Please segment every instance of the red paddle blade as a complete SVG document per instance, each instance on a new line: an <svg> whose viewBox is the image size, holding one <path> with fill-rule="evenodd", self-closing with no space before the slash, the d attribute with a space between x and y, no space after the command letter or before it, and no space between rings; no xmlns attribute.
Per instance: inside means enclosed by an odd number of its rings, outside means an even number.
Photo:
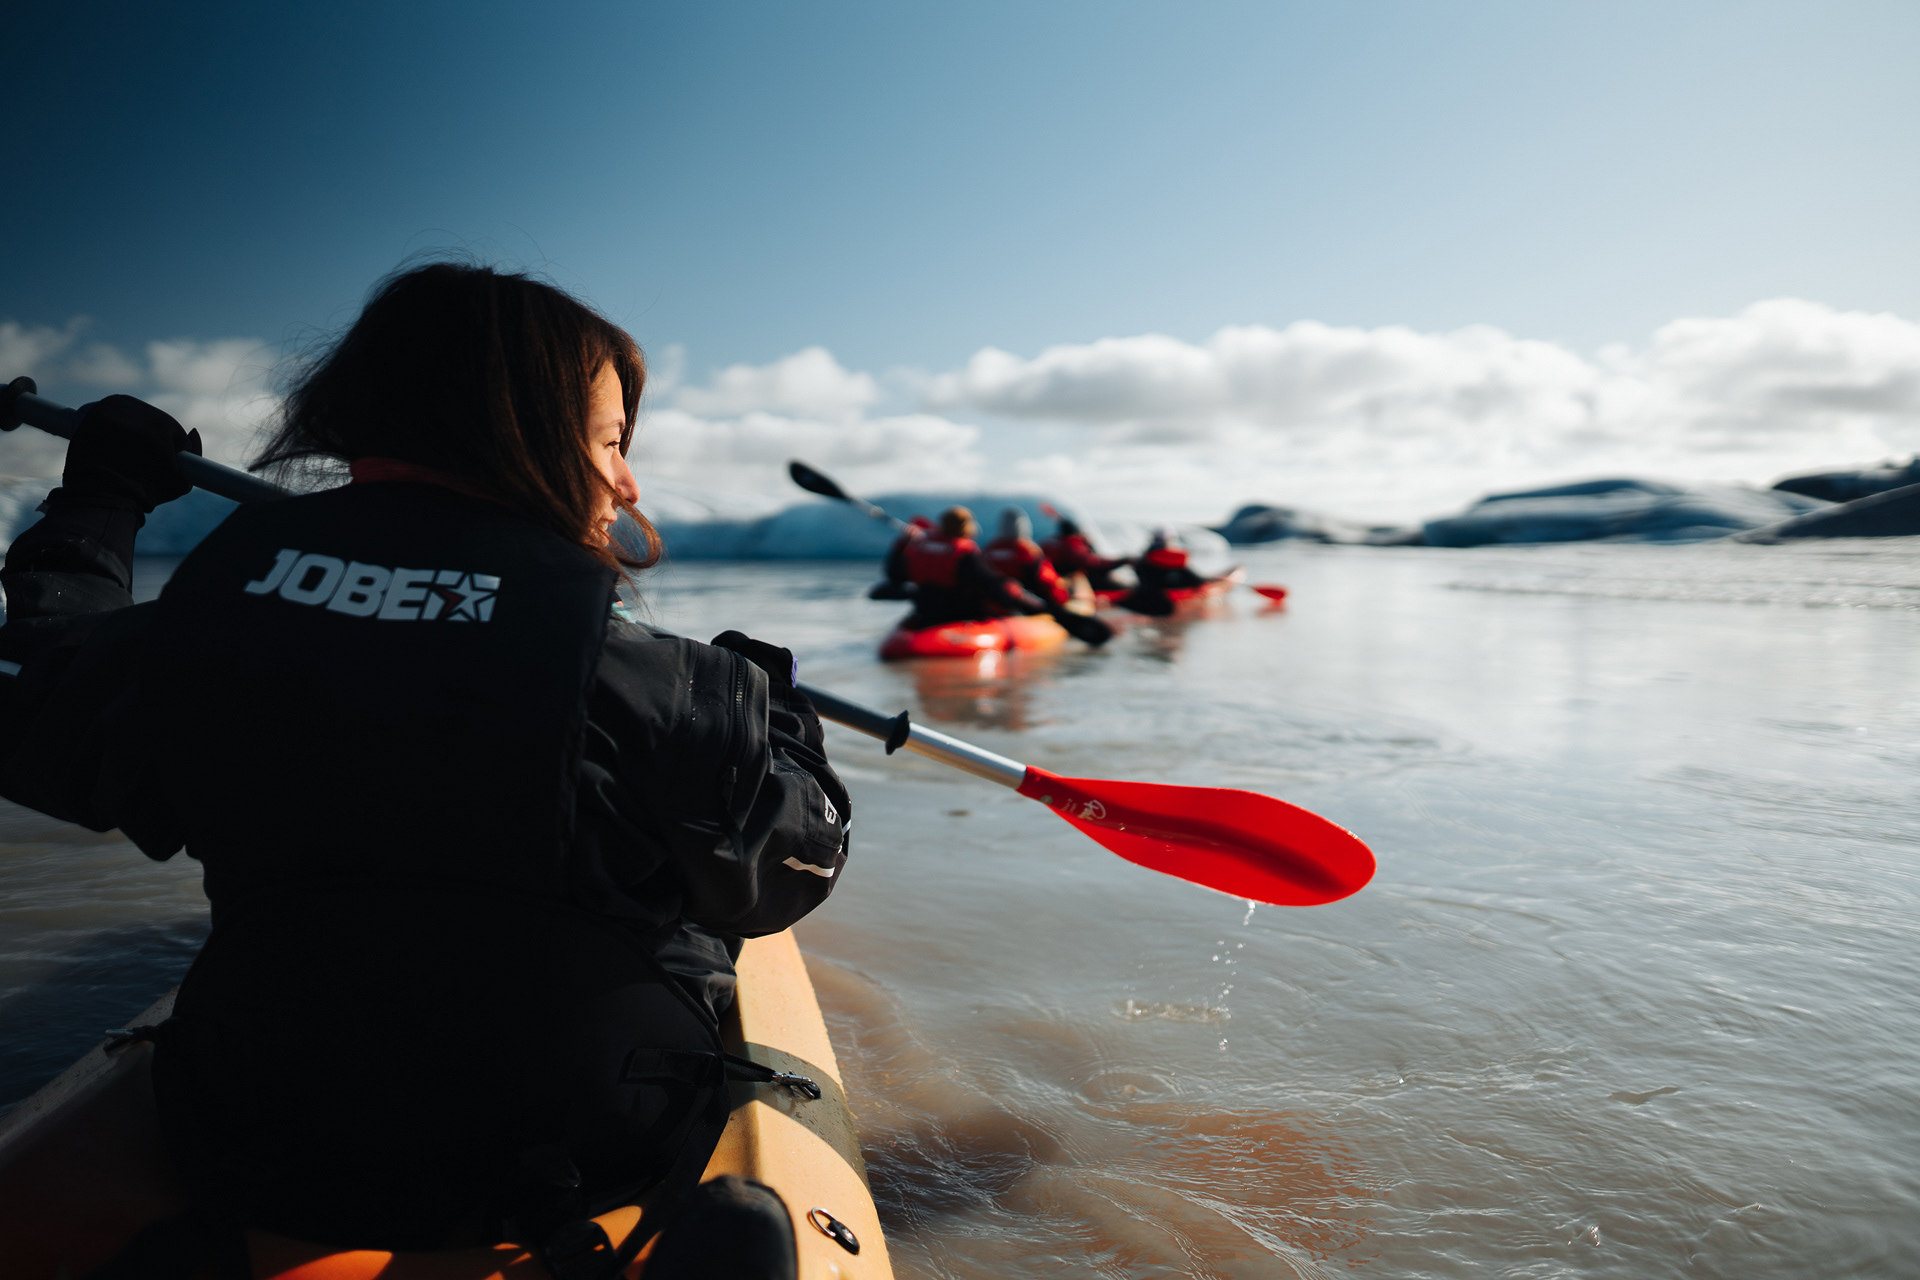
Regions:
<svg viewBox="0 0 1920 1280"><path fill-rule="evenodd" d="M1271 584L1255 584L1250 588L1256 593L1274 602L1284 601L1287 595L1287 587Z"/></svg>
<svg viewBox="0 0 1920 1280"><path fill-rule="evenodd" d="M1242 790L1063 777L1029 765L1020 793L1048 805L1072 825L1120 856L1139 865L1240 898L1279 905L1304 906L1332 902L1358 892L1373 876L1376 862L1370 849L1350 832L1309 811L1270 797Z"/></svg>

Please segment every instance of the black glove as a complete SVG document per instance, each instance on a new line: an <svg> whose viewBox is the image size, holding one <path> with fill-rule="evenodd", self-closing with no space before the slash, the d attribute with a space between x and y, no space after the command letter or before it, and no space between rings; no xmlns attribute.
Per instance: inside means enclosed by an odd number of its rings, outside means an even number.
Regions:
<svg viewBox="0 0 1920 1280"><path fill-rule="evenodd" d="M115 395L82 407L67 454L62 487L49 496L56 501L76 505L150 513L157 505L184 496L192 487L179 473L174 455L183 450L198 454L203 451L198 431L187 433L171 415L131 396Z"/></svg>
<svg viewBox="0 0 1920 1280"><path fill-rule="evenodd" d="M775 690L792 689L797 683L797 662L790 650L753 639L736 630L730 630L713 638L711 642L714 646L731 650L745 657L767 673Z"/></svg>

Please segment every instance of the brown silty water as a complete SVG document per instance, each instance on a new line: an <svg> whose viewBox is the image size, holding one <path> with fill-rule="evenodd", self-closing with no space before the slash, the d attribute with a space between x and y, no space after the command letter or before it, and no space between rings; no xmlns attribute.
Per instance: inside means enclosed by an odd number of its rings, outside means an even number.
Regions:
<svg viewBox="0 0 1920 1280"><path fill-rule="evenodd" d="M1359 833L1381 857L1378 880L1351 901L1312 909L1257 908L1130 866L1016 795L833 729L829 745L856 798L855 857L833 899L799 928L846 1073L902 1276L1902 1276L1920 1273L1920 1073L1914 1048L1920 1003L1920 547L1898 540L1797 547L1279 548L1250 553L1251 577L1293 589L1284 611L1243 595L1202 618L1133 626L1104 650L882 667L871 652L897 608L863 601L866 565L681 563L651 585L658 621L697 636L737 627L795 647L808 680L1063 774L1248 787L1315 809ZM16 811L0 817L0 1085L15 1099L179 976L204 914L192 863L152 866L123 844Z"/></svg>

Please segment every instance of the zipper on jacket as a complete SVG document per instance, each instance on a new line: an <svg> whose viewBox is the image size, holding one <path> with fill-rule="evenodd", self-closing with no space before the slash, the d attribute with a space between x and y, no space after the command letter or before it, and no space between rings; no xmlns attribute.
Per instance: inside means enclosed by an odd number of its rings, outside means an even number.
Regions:
<svg viewBox="0 0 1920 1280"><path fill-rule="evenodd" d="M727 729L727 742L724 757L728 762L722 783L722 808L728 827L732 847L735 858L744 861L745 854L743 822L735 813L734 796L740 773L739 759L750 736L745 723L745 708L748 659L728 649L732 662L732 702Z"/></svg>

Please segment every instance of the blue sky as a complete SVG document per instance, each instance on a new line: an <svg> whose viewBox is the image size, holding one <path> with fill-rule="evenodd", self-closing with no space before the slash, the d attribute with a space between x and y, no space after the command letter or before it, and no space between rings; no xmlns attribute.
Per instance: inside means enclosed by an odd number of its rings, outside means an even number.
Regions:
<svg viewBox="0 0 1920 1280"><path fill-rule="evenodd" d="M1766 467L1870 460L1864 454L1920 445L1912 325L1920 317L1919 6L1891 3L1029 3L205 5L16 5L0 124L11 166L0 221L0 319L42 383L78 398L114 380L154 395L209 393L219 339L264 344L228 388L257 415L271 358L349 320L370 282L412 253L451 248L545 272L627 325L656 358L663 473L693 487L758 493L783 446L836 458L873 485L951 474L1014 475L1143 514L1159 501L1198 516L1251 497L1369 505L1368 458L1388 477L1374 510L1470 497L1472 488L1606 464L1760 480ZM1253 331L1266 393L1223 392L1222 330ZM1114 401L1198 362L1220 367L1140 413ZM1810 394L1766 372L1814 360L1818 420L1774 421ZM1365 404L1326 363L1344 358L1373 369ZM1662 328L1691 317L1723 329L1679 336L1681 371ZM1816 308L1748 317L1752 304L1780 298ZM1615 417L1580 424L1569 405L1604 403ZM983 350L1023 362L980 374ZM1508 346L1456 336L1490 326Z"/></svg>

